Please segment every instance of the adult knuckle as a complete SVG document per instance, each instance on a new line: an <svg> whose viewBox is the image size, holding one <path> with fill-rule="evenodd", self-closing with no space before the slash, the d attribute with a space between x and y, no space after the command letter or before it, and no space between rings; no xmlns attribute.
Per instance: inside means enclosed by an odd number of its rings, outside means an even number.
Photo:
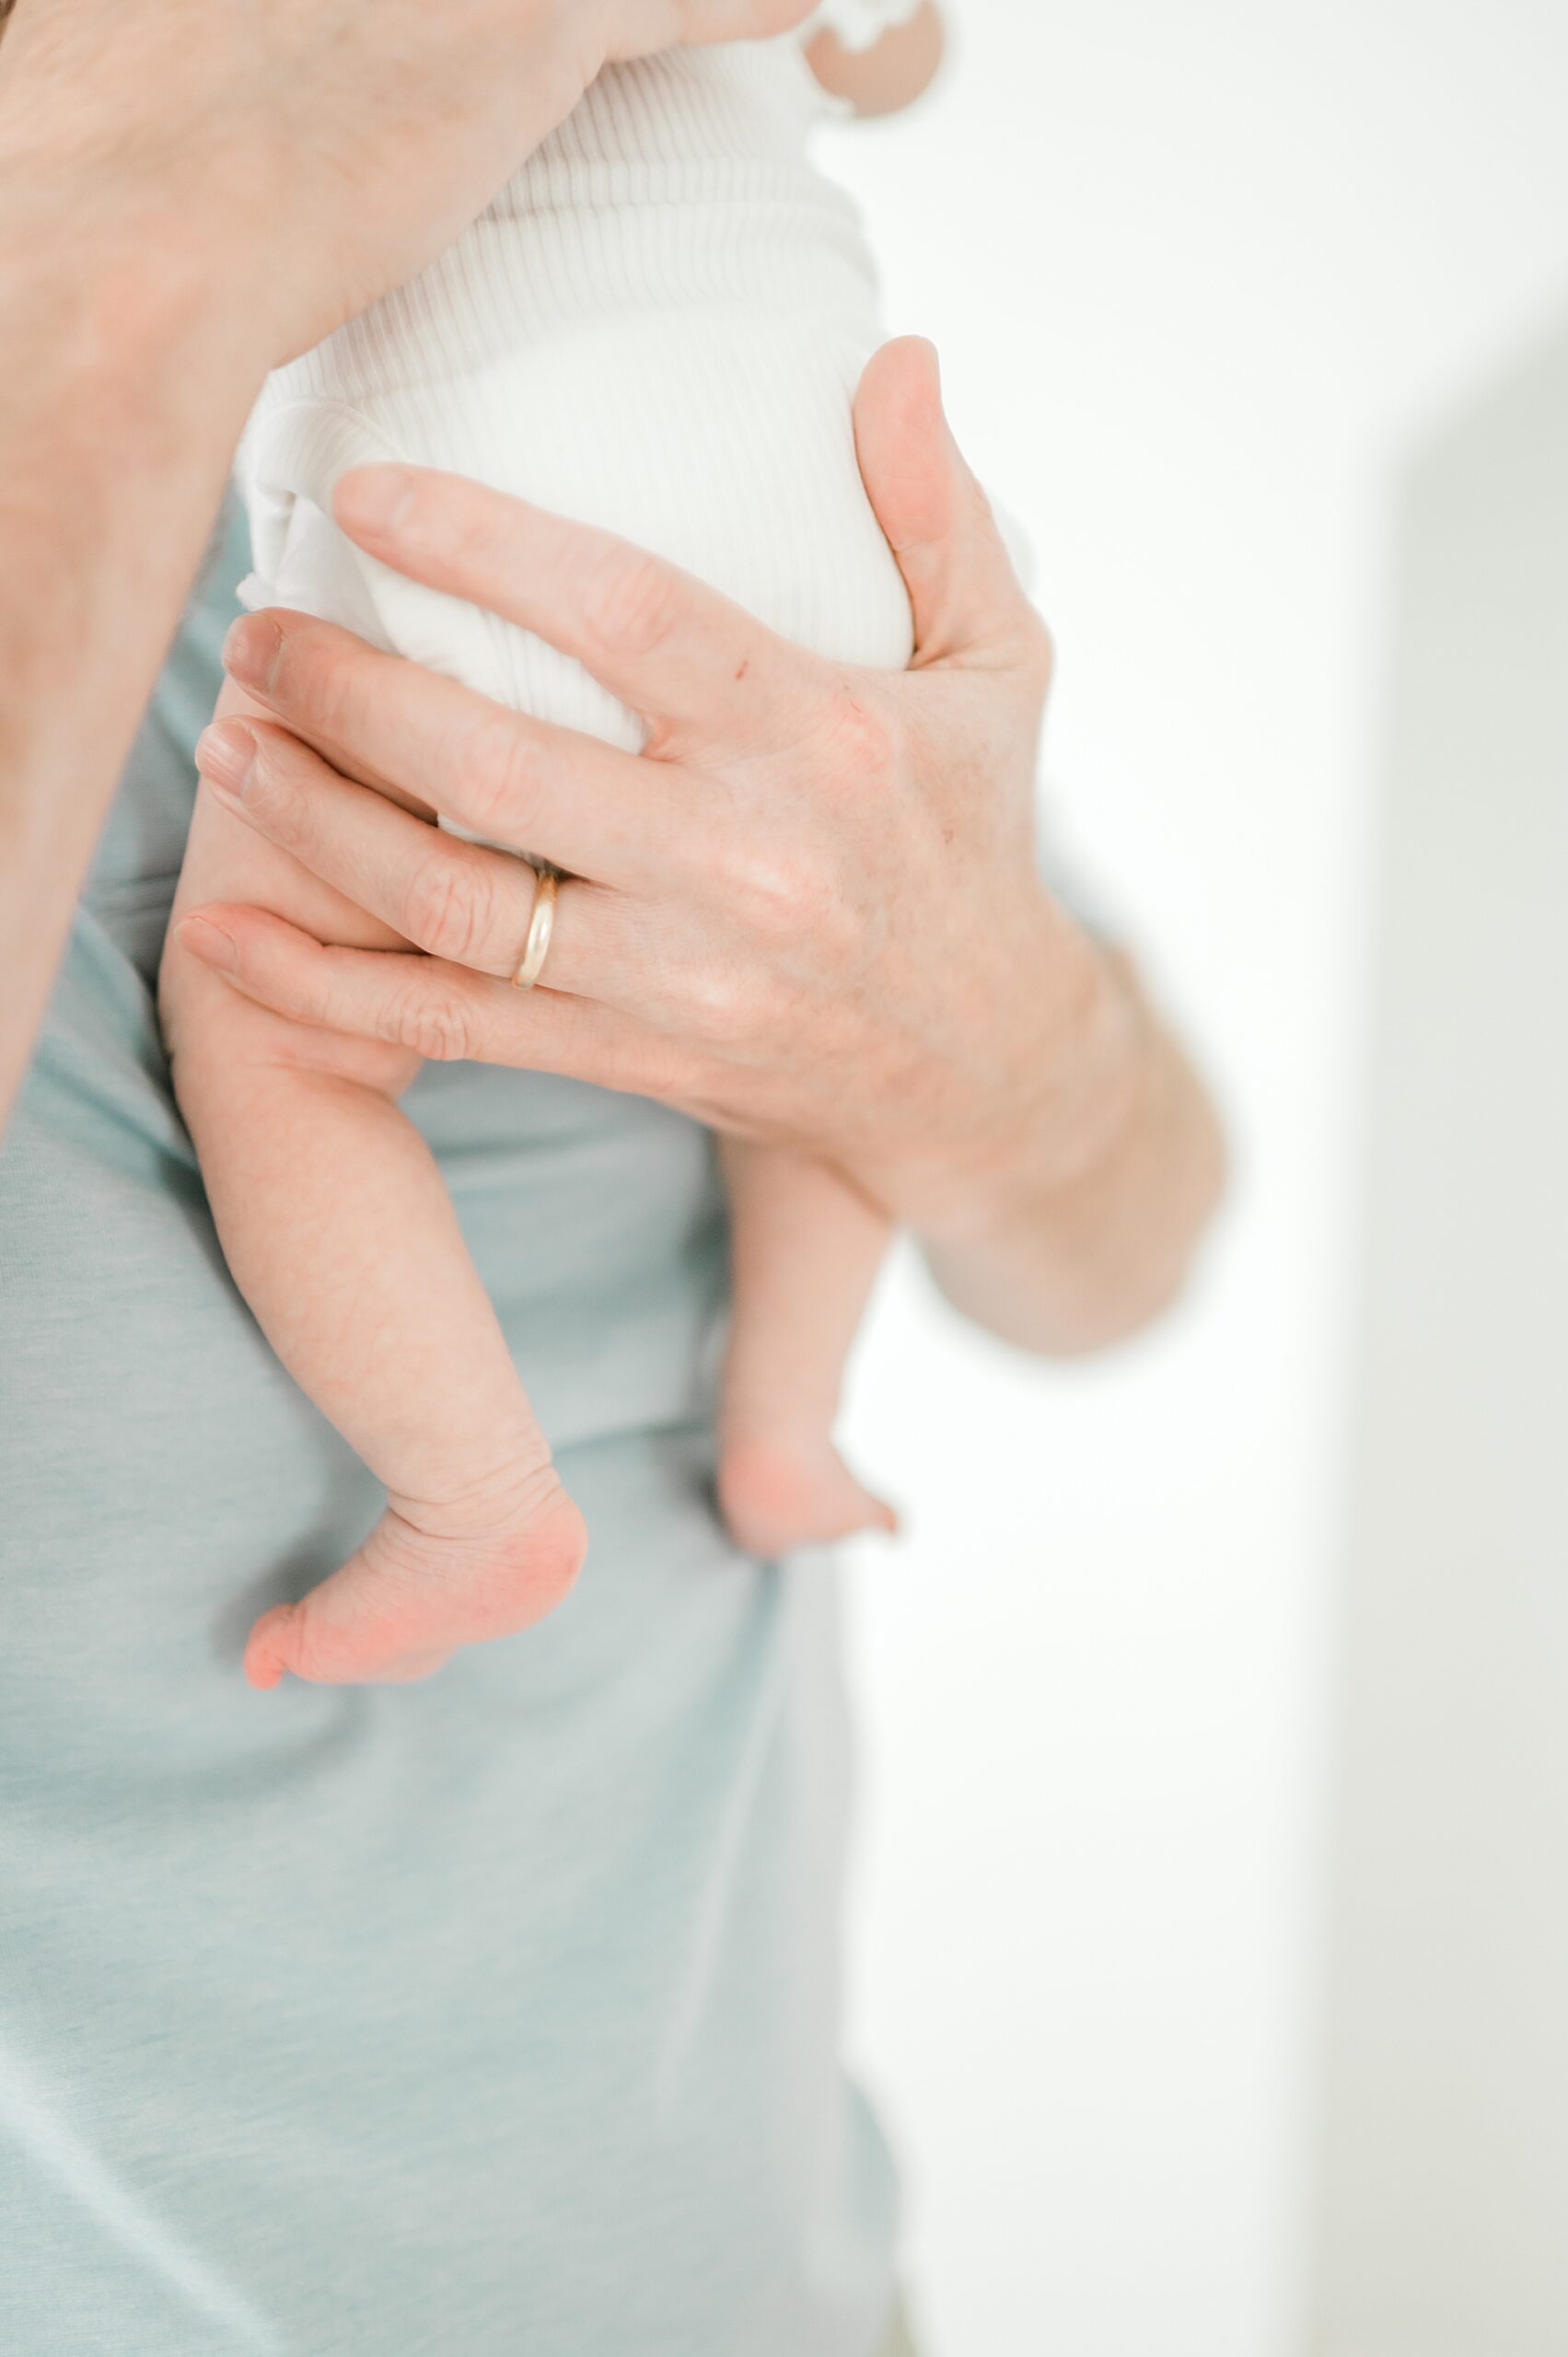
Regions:
<svg viewBox="0 0 1568 2357"><path fill-rule="evenodd" d="M714 1049L727 1050L741 1046L750 1030L749 995L736 971L726 964L701 969L691 977L689 991L692 1027L697 1037Z"/></svg>
<svg viewBox="0 0 1568 2357"><path fill-rule="evenodd" d="M465 1061L471 1050L471 1019L469 1008L455 989L421 976L400 992L392 1005L389 1037L428 1062Z"/></svg>
<svg viewBox="0 0 1568 2357"><path fill-rule="evenodd" d="M303 807L294 770L297 755L292 740L278 731L260 727L254 731L254 755L244 789L243 808L254 819L260 820L272 837L292 836L297 830Z"/></svg>
<svg viewBox="0 0 1568 2357"><path fill-rule="evenodd" d="M732 851L726 879L726 893L734 916L746 933L769 938L791 937L798 929L810 900L805 857L796 846L768 842L742 842Z"/></svg>
<svg viewBox="0 0 1568 2357"><path fill-rule="evenodd" d="M543 805L544 779L540 749L527 728L512 714L500 711L479 724L469 749L467 764L470 782L470 803L474 824L482 831L500 841L525 847L536 825Z"/></svg>
<svg viewBox="0 0 1568 2357"><path fill-rule="evenodd" d="M327 1029L334 1028L342 1012L332 973L324 961L305 979L298 981L276 1000L278 1010L308 1028Z"/></svg>
<svg viewBox="0 0 1568 2357"><path fill-rule="evenodd" d="M668 638L676 620L679 597L674 577L658 559L644 552L617 550L598 561L588 576L584 594L584 615L588 627L602 645L614 654L643 656L654 651Z"/></svg>
<svg viewBox="0 0 1568 2357"><path fill-rule="evenodd" d="M844 681L833 690L825 717L824 731L831 768L848 783L863 790L879 789L891 782L898 767L899 732L894 714L856 686Z"/></svg>
<svg viewBox="0 0 1568 2357"><path fill-rule="evenodd" d="M402 928L409 938L429 952L459 964L470 964L486 935L490 915L490 888L483 870L459 860L449 849L433 846L409 879Z"/></svg>

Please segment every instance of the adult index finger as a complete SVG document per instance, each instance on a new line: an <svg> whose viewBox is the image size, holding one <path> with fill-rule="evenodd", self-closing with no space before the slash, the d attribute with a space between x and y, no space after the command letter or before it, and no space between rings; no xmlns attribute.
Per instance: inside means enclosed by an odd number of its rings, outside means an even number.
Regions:
<svg viewBox="0 0 1568 2357"><path fill-rule="evenodd" d="M425 806L485 841L543 857L569 872L616 884L633 884L665 876L698 819L692 787L682 771L665 764L656 781L639 759L593 738L517 714L460 683L376 649L334 625L286 610L268 610L238 621L225 644L224 662L230 675L292 732L343 773L401 800Z"/></svg>
<svg viewBox="0 0 1568 2357"><path fill-rule="evenodd" d="M790 741L822 699L822 667L718 593L662 560L594 527L572 521L459 476L399 466L352 470L338 484L334 508L340 527L366 551L414 579L495 612L571 656L647 723L656 756L671 739L748 748Z"/></svg>

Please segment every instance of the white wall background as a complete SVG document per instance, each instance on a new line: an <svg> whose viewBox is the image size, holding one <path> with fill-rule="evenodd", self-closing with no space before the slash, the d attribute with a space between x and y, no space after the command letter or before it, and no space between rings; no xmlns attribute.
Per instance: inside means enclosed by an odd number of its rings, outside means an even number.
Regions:
<svg viewBox="0 0 1568 2357"><path fill-rule="evenodd" d="M958 0L959 53L942 94L905 122L834 134L829 161L863 196L887 267L891 323L936 337L958 428L994 489L1030 526L1062 658L1049 752L1063 836L1139 943L1203 1050L1230 1111L1239 1166L1233 1215L1190 1305L1158 1337L1099 1367L1038 1371L958 1332L907 1267L890 1283L860 1364L850 1438L912 1514L909 1544L854 1574L865 1753L855 2043L902 2138L912 2185L912 2270L935 2357L1288 2357L1302 2345L1325 1715L1377 702L1386 485L1410 436L1568 300L1568 9L1551 0Z"/></svg>
<svg viewBox="0 0 1568 2357"><path fill-rule="evenodd" d="M1568 1576L1562 1511L1568 1296L1568 304L1551 335L1487 382L1426 444L1402 482L1393 559L1397 626L1385 759L1353 1390L1356 1411L1336 1655L1329 1971L1322 2046L1314 2350L1318 2357L1563 2357L1568 2331Z"/></svg>

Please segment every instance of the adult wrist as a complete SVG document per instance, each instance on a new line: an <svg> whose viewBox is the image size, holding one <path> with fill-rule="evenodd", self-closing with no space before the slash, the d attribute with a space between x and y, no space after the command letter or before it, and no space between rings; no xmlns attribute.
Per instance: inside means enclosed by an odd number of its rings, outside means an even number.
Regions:
<svg viewBox="0 0 1568 2357"><path fill-rule="evenodd" d="M1208 1090L1144 993L1132 961L1117 951L1088 942L1102 986L1090 992L1081 1028L1081 1050L1054 1077L1035 1126L992 1192L972 1202L968 1218L923 1234L928 1266L950 1302L986 1329L1032 1352L1061 1357L1100 1350L1144 1329L1178 1297L1224 1192L1226 1160L1224 1134Z"/></svg>
<svg viewBox="0 0 1568 2357"><path fill-rule="evenodd" d="M1157 1056L1155 1028L1125 960L1089 934L1041 889L1027 947L1014 945L991 1002L1011 1011L1005 1052L977 1057L977 1086L954 1150L952 1177L936 1215L917 1224L934 1251L971 1248L1048 1219L1052 1203L1077 1196L1115 1156L1136 1120Z"/></svg>

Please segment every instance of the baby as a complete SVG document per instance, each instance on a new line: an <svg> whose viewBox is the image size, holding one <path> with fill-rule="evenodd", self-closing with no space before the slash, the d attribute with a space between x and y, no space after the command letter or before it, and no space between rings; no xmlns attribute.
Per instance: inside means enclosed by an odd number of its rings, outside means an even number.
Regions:
<svg viewBox="0 0 1568 2357"><path fill-rule="evenodd" d="M720 588L778 632L846 664L902 669L912 651L908 598L858 478L850 404L863 365L879 339L875 278L852 205L810 164L809 136L831 99L884 112L919 94L941 49L932 0L830 0L800 36L611 67L470 230L431 270L268 380L239 464L256 557L247 601L308 610L530 714L637 749L642 726L578 667L526 633L399 576L358 552L331 522L332 485L348 466L388 459L459 471L646 546ZM397 1102L417 1066L404 1051L296 1026L234 994L170 935L159 991L176 1089L233 1275L284 1364L387 1488L387 1509L356 1554L309 1594L259 1619L244 1656L252 1685L422 1678L461 1646L520 1631L563 1599L585 1557L585 1526L562 1484L431 1156ZM880 1216L830 1168L772 1149L726 1144L721 1155L732 1214L734 1306L722 1387L719 1496L737 1542L763 1558L892 1519L850 1476L831 1443L842 1367L887 1242ZM392 938L201 792L175 910L220 900L257 902L339 944L396 947ZM230 688L219 711L249 708Z"/></svg>

